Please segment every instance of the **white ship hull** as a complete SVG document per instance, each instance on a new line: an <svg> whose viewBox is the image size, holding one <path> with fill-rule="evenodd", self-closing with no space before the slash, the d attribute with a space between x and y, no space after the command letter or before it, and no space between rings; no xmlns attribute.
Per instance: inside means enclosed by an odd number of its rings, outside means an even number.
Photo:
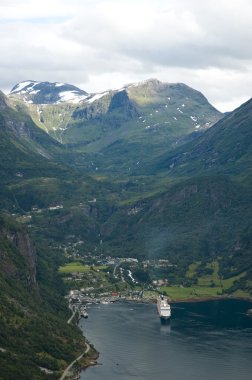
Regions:
<svg viewBox="0 0 252 380"><path fill-rule="evenodd" d="M161 320L168 320L171 316L171 309L166 297L162 296L159 296L157 299L157 309L159 316Z"/></svg>

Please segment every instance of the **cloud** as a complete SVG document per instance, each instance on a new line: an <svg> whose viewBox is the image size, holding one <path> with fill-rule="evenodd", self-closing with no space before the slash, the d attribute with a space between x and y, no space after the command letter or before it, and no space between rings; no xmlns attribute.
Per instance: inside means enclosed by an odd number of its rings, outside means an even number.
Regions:
<svg viewBox="0 0 252 380"><path fill-rule="evenodd" d="M168 82L182 81L203 92L216 107L230 109L251 96L252 52L250 48L252 37L252 5L250 0L206 0L202 2L195 0L119 0L59 0L38 2L34 0L2 0L0 6L0 42L1 54L0 71L3 90L9 89L18 81L29 79L69 82L80 86L87 91L98 91L121 86L128 82L141 80L153 76Z"/></svg>
<svg viewBox="0 0 252 380"><path fill-rule="evenodd" d="M170 2L170 7L164 6L162 1L148 2L144 5L143 1L137 0L135 2L115 1L103 1L87 9L71 20L61 33L64 38L76 41L82 45L91 45L101 49L110 49L124 55L140 59L147 59L154 64L161 64L181 66L185 67L189 66L200 67L213 64L234 66L236 60L252 59L252 50L247 48L252 36L252 31L250 27L252 10L252 6L247 1L247 8L241 7L240 3L236 2L236 7L232 6L232 13L227 1L220 1L220 5L213 7L214 1L205 1L203 10L200 6L189 7L196 1L184 1Z"/></svg>

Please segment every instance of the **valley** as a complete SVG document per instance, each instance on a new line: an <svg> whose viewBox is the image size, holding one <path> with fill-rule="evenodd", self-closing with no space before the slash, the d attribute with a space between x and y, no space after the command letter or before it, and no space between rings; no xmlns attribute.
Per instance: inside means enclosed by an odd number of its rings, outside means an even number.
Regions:
<svg viewBox="0 0 252 380"><path fill-rule="evenodd" d="M70 314L65 296L70 291L84 289L83 294L93 297L111 297L113 293L125 297L153 299L160 291L175 300L215 297L251 297L252 291L251 229L252 221L251 185L252 135L252 104L251 99L229 114L223 115L213 107L201 93L181 83L163 83L155 79L127 85L120 89L93 94L64 83L28 81L17 84L8 96L0 93L0 240L0 278L2 326L0 344L0 363L4 371L4 380L14 380L17 371L23 372L23 379L58 379L64 368L85 350L85 339L75 325L65 326ZM21 348L23 341L27 342L24 353ZM31 375L24 369L24 365L31 370ZM15 360L15 366L10 365L11 360Z"/></svg>

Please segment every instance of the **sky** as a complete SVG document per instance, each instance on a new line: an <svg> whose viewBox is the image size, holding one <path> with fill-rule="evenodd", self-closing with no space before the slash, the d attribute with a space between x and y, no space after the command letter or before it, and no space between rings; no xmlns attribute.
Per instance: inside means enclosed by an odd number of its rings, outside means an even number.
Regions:
<svg viewBox="0 0 252 380"><path fill-rule="evenodd" d="M202 92L213 105L221 111L231 111L252 97L252 0L42 0L0 0L0 89L7 94L16 83L27 80L61 82L73 84L90 93L119 88L129 83L155 78L168 83L182 82Z"/></svg>

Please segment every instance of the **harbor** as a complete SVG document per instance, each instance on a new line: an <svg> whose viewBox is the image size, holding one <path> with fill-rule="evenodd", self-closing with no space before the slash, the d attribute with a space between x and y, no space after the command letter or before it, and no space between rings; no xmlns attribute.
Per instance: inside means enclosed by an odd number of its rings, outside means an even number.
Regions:
<svg viewBox="0 0 252 380"><path fill-rule="evenodd" d="M109 296L108 295L104 296L90 296L86 294L79 290L71 290L67 296L68 306L72 313L71 317L69 318L68 323L72 323L75 319L76 324L82 318L89 318L88 309L94 305L104 305L116 303L120 302L121 303L156 303L156 298L144 298L138 295L120 296L122 295L117 294Z"/></svg>

